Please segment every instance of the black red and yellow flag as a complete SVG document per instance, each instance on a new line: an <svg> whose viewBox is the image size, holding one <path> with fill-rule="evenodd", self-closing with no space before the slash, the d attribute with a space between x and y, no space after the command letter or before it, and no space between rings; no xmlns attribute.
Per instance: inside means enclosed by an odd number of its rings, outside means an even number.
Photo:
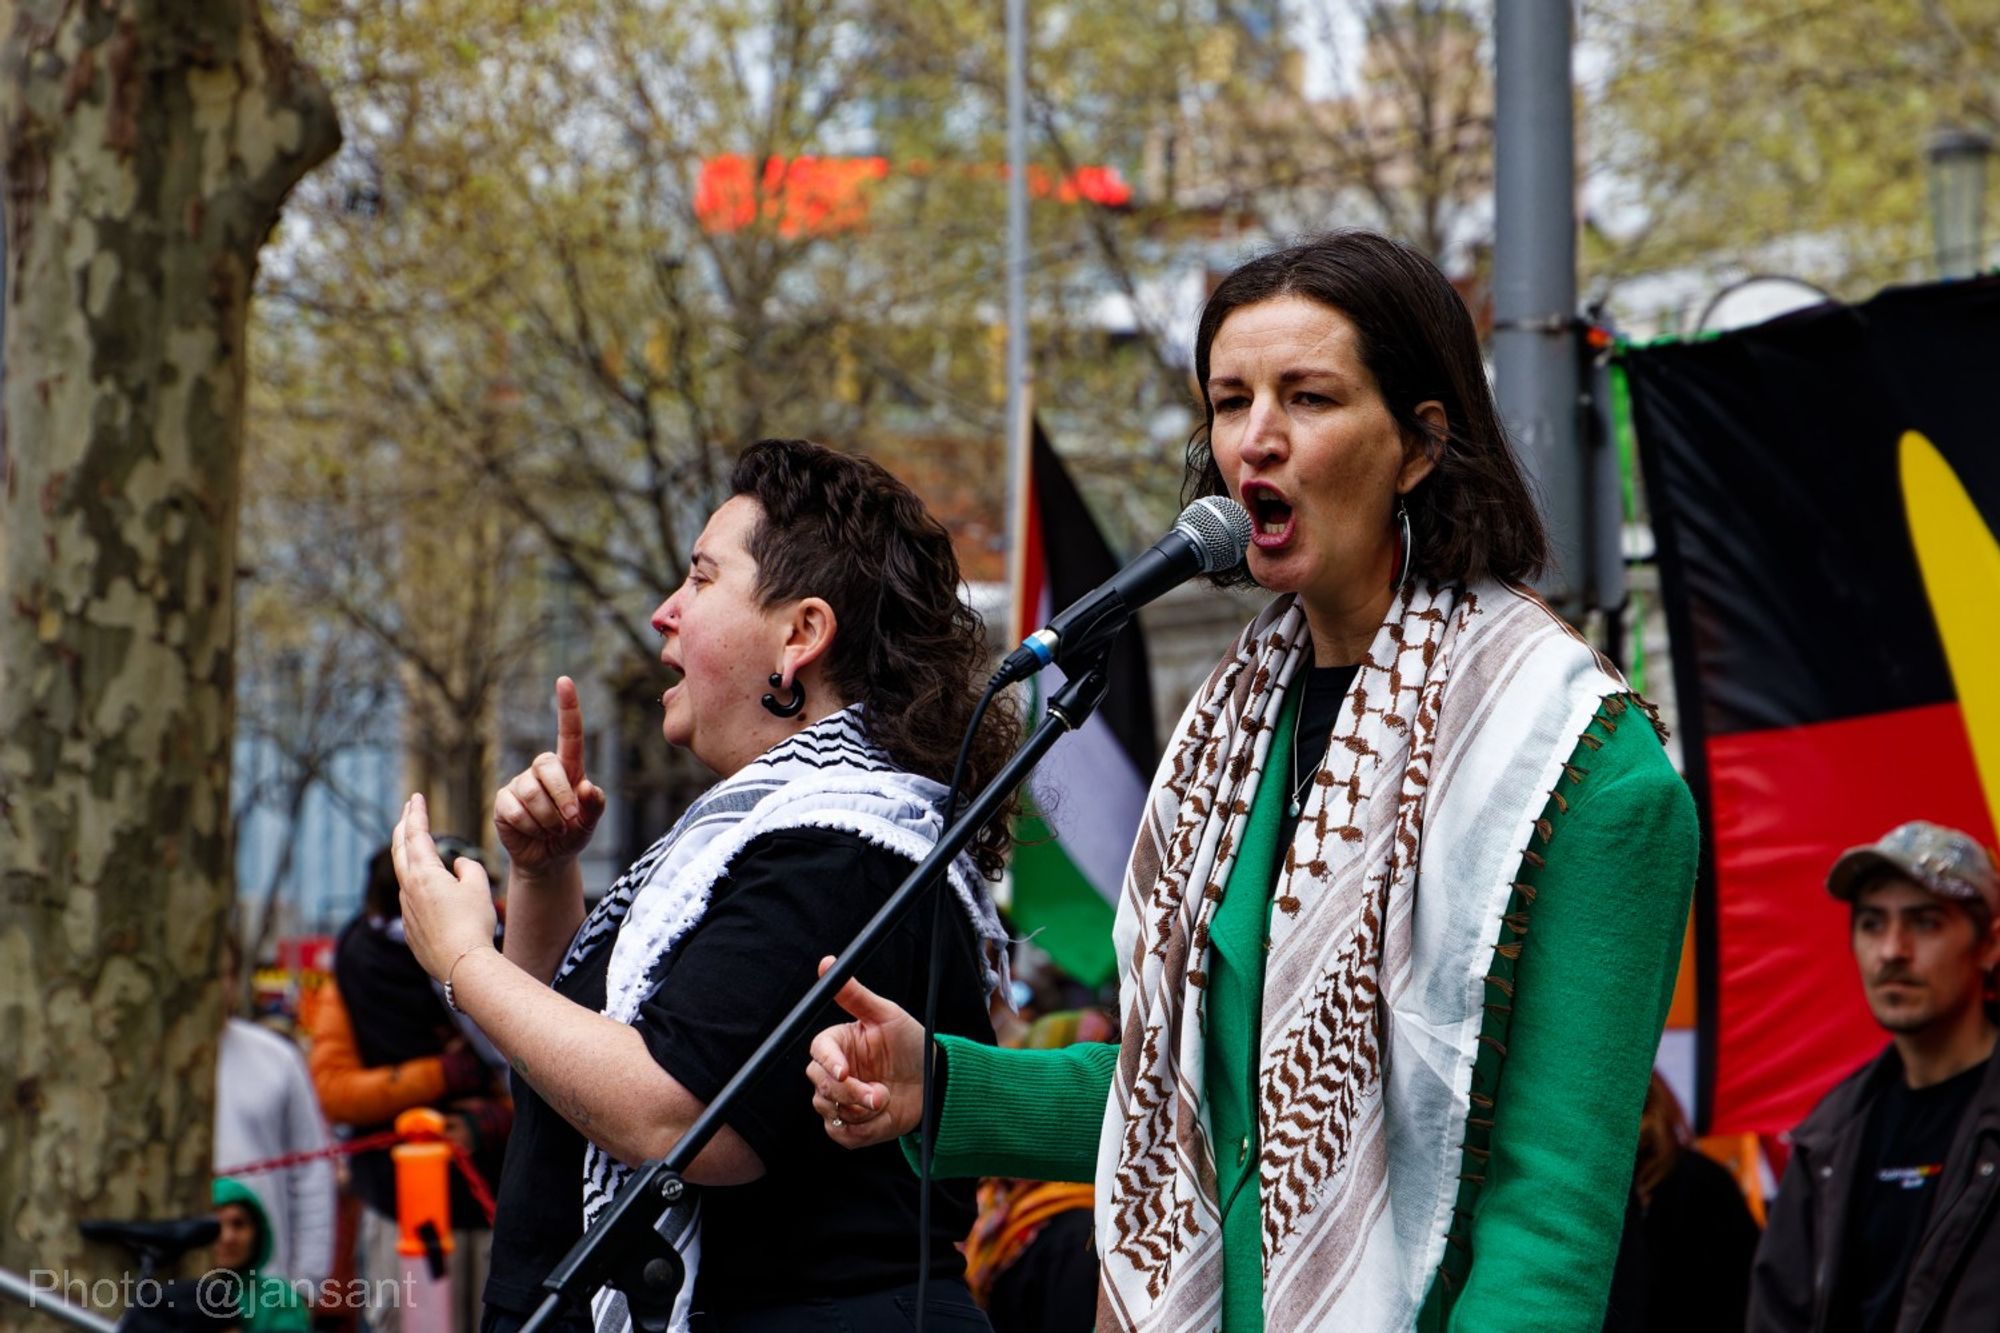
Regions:
<svg viewBox="0 0 2000 1333"><path fill-rule="evenodd" d="M1712 339L1629 349L1622 353L1661 559L1685 761L1704 814L1704 880L1697 904L1701 1119L1708 1132L1773 1134L1792 1128L1834 1082L1880 1049L1886 1037L1870 1018L1849 945L1847 912L1822 887L1836 855L1914 817L1962 828L1992 847L2000 801L2000 543L2000 278L1889 291L1859 306L1828 305Z"/></svg>

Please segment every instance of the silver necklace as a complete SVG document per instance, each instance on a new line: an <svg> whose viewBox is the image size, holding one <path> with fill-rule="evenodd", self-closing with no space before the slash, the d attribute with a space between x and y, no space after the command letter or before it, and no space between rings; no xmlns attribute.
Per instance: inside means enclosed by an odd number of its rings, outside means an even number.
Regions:
<svg viewBox="0 0 2000 1333"><path fill-rule="evenodd" d="M1287 816L1295 821L1302 816L1304 795L1317 775L1317 768L1307 773L1302 781L1296 777L1298 770L1298 734L1303 724L1304 700L1302 696L1298 714L1295 718L1290 740L1291 766L1287 781L1290 797L1287 807Z"/></svg>

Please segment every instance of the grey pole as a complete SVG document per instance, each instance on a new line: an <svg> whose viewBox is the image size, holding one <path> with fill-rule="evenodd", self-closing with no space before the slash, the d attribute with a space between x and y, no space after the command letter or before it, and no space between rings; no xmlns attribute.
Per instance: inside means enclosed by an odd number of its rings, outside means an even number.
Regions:
<svg viewBox="0 0 2000 1333"><path fill-rule="evenodd" d="M1937 273L1942 280L1977 276L1983 265L1983 216L1987 162L1994 151L1993 138L1980 131L1957 126L1946 126L1933 133L1928 143L1930 205Z"/></svg>
<svg viewBox="0 0 2000 1333"><path fill-rule="evenodd" d="M1018 531L1027 498L1022 488L1029 484L1028 460L1030 367L1025 286L1028 262L1028 232L1025 89L1026 31L1026 0L1006 0L1006 111L1008 168L1006 256L1006 342L1005 401L1010 520L1017 528L1011 538L1016 545L1026 535ZM1009 552L1010 563L1019 561L1018 544Z"/></svg>
<svg viewBox="0 0 2000 1333"><path fill-rule="evenodd" d="M70 1303L54 1292L41 1290L11 1271L0 1268L0 1293L32 1309L87 1333L117 1333L115 1324L82 1307Z"/></svg>
<svg viewBox="0 0 2000 1333"><path fill-rule="evenodd" d="M1571 0L1505 0L1495 5L1496 89L1496 225L1493 354L1499 407L1542 502L1555 563L1540 589L1558 609L1575 619L1582 612L1588 574L1588 481L1579 443L1579 379L1573 328L1576 279L1571 57Z"/></svg>
<svg viewBox="0 0 2000 1333"><path fill-rule="evenodd" d="M1586 389L1589 401L1588 416L1581 446L1590 520L1588 527L1589 554L1585 562L1588 602L1605 613L1601 646L1621 668L1625 667L1623 612L1628 598L1624 550L1624 484L1619 455L1610 359L1600 354L1590 364ZM1643 628L1634 625L1635 635Z"/></svg>

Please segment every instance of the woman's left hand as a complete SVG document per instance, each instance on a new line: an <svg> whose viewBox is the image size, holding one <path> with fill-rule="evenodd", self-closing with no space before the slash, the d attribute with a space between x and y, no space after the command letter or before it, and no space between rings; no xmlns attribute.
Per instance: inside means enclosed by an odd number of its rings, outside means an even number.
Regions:
<svg viewBox="0 0 2000 1333"><path fill-rule="evenodd" d="M468 951L493 944L496 920L488 877L483 867L470 857L460 856L450 871L444 865L431 836L426 804L422 795L410 796L392 837L392 859L402 891L400 896L407 940L419 964L435 979L444 980L450 967Z"/></svg>

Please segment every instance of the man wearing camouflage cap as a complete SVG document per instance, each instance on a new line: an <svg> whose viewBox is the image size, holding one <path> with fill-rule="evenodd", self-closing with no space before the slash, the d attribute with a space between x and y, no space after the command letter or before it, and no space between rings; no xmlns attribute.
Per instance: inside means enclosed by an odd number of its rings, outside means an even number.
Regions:
<svg viewBox="0 0 2000 1333"><path fill-rule="evenodd" d="M1987 1001L1994 968L2000 964L2000 875L1986 850L1964 832L1913 821L1839 857L1826 880L1829 893L1850 906L1852 947L1873 1017L1892 1037L1885 1052L1832 1090L1793 1133L1793 1149L1754 1268L1749 1329L1850 1333L1951 1333L2000 1330L2000 1063L1992 1058L1997 1032Z"/></svg>

